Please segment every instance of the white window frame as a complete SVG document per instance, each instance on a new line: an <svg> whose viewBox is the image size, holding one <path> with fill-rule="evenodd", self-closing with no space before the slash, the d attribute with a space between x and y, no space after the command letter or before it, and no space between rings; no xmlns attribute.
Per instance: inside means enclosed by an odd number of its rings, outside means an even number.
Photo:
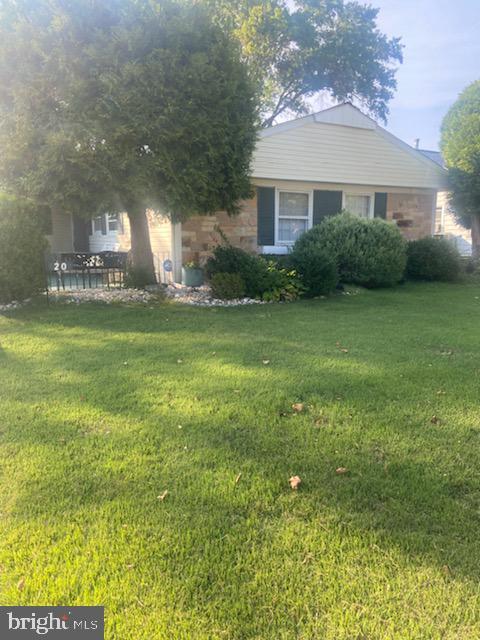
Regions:
<svg viewBox="0 0 480 640"><path fill-rule="evenodd" d="M367 219L374 219L374 214L375 192L359 190L342 190L342 210L347 210L346 205L346 200L347 196L366 196L370 197L370 203L368 215Z"/></svg>
<svg viewBox="0 0 480 640"><path fill-rule="evenodd" d="M308 217L297 218L300 220L307 220L307 230L311 229L313 225L313 190L305 190L282 188L275 188L275 246L280 247L292 247L295 241L279 241L279 220L283 218L288 219L292 219L291 217L279 215L279 207L280 193L289 193L306 194L308 197Z"/></svg>
<svg viewBox="0 0 480 640"><path fill-rule="evenodd" d="M101 228L96 230L95 226L95 222L97 219L101 220L104 216L106 214L101 214L97 216L94 216L91 220L91 234L89 234L93 236L96 235L103 235L102 232Z"/></svg>
<svg viewBox="0 0 480 640"><path fill-rule="evenodd" d="M114 214L104 213L97 216L95 216L91 219L90 236L102 237L115 235L120 235L124 233L123 213L116 213ZM95 221L98 217L98 219L102 218L104 221L106 232L105 234L102 233L102 229L95 229ZM110 229L109 222L109 215L117 215L117 229L115 230Z"/></svg>

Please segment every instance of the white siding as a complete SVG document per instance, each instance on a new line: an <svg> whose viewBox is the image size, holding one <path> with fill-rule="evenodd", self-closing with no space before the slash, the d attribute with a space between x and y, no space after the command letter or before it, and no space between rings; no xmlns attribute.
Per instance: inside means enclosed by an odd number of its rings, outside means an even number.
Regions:
<svg viewBox="0 0 480 640"><path fill-rule="evenodd" d="M463 256L470 256L472 253L472 248L471 231L465 228L456 218L448 203L448 192L439 192L437 198L435 226L435 233L451 241Z"/></svg>
<svg viewBox="0 0 480 640"><path fill-rule="evenodd" d="M298 121L297 126L279 126L277 133L273 128L260 137L254 156L252 176L256 178L265 178L322 182L334 182L338 184L376 185L384 187L408 187L438 189L443 185L444 174L441 168L422 156L417 158L415 150L400 142L378 127L372 128L316 122L312 117Z"/></svg>
<svg viewBox="0 0 480 640"><path fill-rule="evenodd" d="M90 251L94 252L105 251L129 251L131 241L129 220L127 214L119 214L121 218L120 230L116 231L109 231L108 229L106 234L102 234L101 231L95 231L89 238ZM166 217L149 210L147 213L149 222L150 236L153 254L165 254L171 252L172 233L170 220Z"/></svg>
<svg viewBox="0 0 480 640"><path fill-rule="evenodd" d="M102 231L94 231L89 237L89 247L91 252L95 253L103 251L120 251L120 238L121 234L117 231L110 231L108 229L105 235L100 232Z"/></svg>
<svg viewBox="0 0 480 640"><path fill-rule="evenodd" d="M52 225L52 234L47 236L50 247L51 253L68 253L73 251L73 228L71 215L63 213L57 210L53 210L51 215Z"/></svg>

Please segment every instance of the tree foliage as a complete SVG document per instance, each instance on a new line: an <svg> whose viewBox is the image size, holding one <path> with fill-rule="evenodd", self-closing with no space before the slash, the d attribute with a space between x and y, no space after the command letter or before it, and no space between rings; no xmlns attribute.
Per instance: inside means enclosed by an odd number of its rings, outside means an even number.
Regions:
<svg viewBox="0 0 480 640"><path fill-rule="evenodd" d="M132 249L137 266L153 270L145 208L160 209L175 219L222 210L235 213L238 201L250 194L249 169L256 138L256 109L253 90L235 40L212 22L206 10L200 6L182 6L169 2L156 3L150 0L6 0L0 18L0 184L9 191L87 218L102 210L127 211L131 223Z"/></svg>
<svg viewBox="0 0 480 640"><path fill-rule="evenodd" d="M34 207L31 202L16 199L0 194L0 303L7 303L13 300L22 300L39 292L45 288L45 277L44 254L47 244L43 231L44 221L44 211Z"/></svg>
<svg viewBox="0 0 480 640"><path fill-rule="evenodd" d="M308 112L307 100L323 92L340 101L354 101L384 121L388 112L387 105L396 87L395 64L402 62L402 48L399 38L389 38L380 32L376 23L378 10L355 1L335 0L207 0L214 10L217 21L224 27L232 31L240 41L243 53L257 86L264 125L271 125L282 113L301 114Z"/></svg>
<svg viewBox="0 0 480 640"><path fill-rule="evenodd" d="M451 193L451 201L455 211L463 223L472 228L472 243L475 256L480 258L480 79L467 87L460 95L443 120L442 127L441 148L449 173L449 181Z"/></svg>

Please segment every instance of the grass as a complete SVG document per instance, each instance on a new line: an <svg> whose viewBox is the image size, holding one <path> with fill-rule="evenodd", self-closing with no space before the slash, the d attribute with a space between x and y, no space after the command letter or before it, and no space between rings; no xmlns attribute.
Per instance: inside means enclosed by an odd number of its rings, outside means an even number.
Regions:
<svg viewBox="0 0 480 640"><path fill-rule="evenodd" d="M264 640L472 639L480 637L480 359L480 286L470 285L409 285L401 288L296 304L232 309L200 309L166 304L153 308L73 307L29 308L0 319L0 468L2 479L0 503L0 602L9 605L106 605L107 638L122 640ZM294 474L303 479L298 491L291 491L287 480ZM305 410L295 415L290 405L302 402ZM334 472L341 465L349 470L344 476Z"/></svg>

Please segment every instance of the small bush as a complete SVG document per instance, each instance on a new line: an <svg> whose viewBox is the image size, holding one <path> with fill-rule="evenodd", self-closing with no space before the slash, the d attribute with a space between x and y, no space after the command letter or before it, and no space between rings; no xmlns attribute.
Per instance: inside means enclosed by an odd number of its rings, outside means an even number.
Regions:
<svg viewBox="0 0 480 640"><path fill-rule="evenodd" d="M406 261L406 244L399 230L392 224L379 219L368 220L345 213L335 216L326 218L323 222L301 236L294 245L294 251L302 251L312 247L325 252L336 259L340 281L370 287L391 286L399 282L403 277Z"/></svg>
<svg viewBox="0 0 480 640"><path fill-rule="evenodd" d="M298 274L294 269L284 268L279 268L275 262L271 261L267 263L267 271L268 275L265 281L265 289L262 294L262 299L270 302L293 301L299 298L304 293L305 288Z"/></svg>
<svg viewBox="0 0 480 640"><path fill-rule="evenodd" d="M330 255L324 250L312 245L312 246L297 247L291 254L291 259L292 263L302 280L305 290L305 297L313 297L321 295L326 295L334 290L338 282L338 271L335 256Z"/></svg>
<svg viewBox="0 0 480 640"><path fill-rule="evenodd" d="M243 280L245 288L245 295L252 298L258 298L268 301L280 301L293 300L300 296L304 289L301 281L296 272L290 268L282 267L272 260L268 261L260 256L250 254L240 249L228 244L217 246L206 264L205 269L208 278L212 286L216 274L236 274Z"/></svg>
<svg viewBox="0 0 480 640"><path fill-rule="evenodd" d="M0 303L6 303L16 300L22 300L38 293L45 289L46 282L45 261L45 251L47 247L47 242L41 228L44 223L40 213L30 203L0 196Z"/></svg>
<svg viewBox="0 0 480 640"><path fill-rule="evenodd" d="M220 273L226 273L237 274L241 276L245 284L245 291L246 295L253 298L260 297L268 287L268 263L259 256L250 254L238 248L228 245L218 245L213 252L213 256L208 259L205 268L206 275L210 281L215 274Z"/></svg>
<svg viewBox="0 0 480 640"><path fill-rule="evenodd" d="M462 270L460 254L454 246L445 239L426 237L419 240L409 242L407 249L407 263L406 274L408 278L417 280L438 281L453 281L458 279Z"/></svg>
<svg viewBox="0 0 480 640"><path fill-rule="evenodd" d="M234 273L215 273L210 280L211 289L214 297L220 299L231 299L242 298L245 294L245 283L240 274Z"/></svg>

